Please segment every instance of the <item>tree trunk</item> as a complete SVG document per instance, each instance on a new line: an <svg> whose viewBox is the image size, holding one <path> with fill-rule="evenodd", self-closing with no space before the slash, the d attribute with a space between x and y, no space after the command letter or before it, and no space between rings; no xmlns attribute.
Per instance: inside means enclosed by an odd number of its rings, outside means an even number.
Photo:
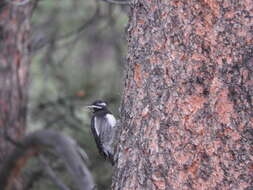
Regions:
<svg viewBox="0 0 253 190"><path fill-rule="evenodd" d="M157 1L148 1L136 0L132 7L128 32L129 36L128 62L126 68L125 85L122 104L122 123L117 151L118 160L115 167L113 186L113 190L145 190L218 189L248 190L253 189L253 151L252 147L253 137L253 37L252 31L253 23L252 13L253 5L251 0L236 1L226 0L222 1L212 0L187 1L183 0Z"/></svg>
<svg viewBox="0 0 253 190"><path fill-rule="evenodd" d="M15 4L19 1L6 1L2 0L0 4L0 132L1 130L0 139L0 167L3 165L13 146L5 137L8 136L15 140L19 139L24 133L25 127L27 100L27 93L28 71L29 63L30 61L28 47L28 39L30 27L29 21L31 16L31 11L32 7L30 2L23 5ZM22 180L17 179L13 181L13 187L10 189L15 189L19 190L22 189Z"/></svg>

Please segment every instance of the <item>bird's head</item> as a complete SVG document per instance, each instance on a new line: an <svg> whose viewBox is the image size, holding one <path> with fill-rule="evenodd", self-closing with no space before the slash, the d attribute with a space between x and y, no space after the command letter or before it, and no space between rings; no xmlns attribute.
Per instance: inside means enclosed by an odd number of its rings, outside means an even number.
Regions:
<svg viewBox="0 0 253 190"><path fill-rule="evenodd" d="M86 106L94 112L101 110L107 109L107 102L105 101L99 100L94 101L91 105L88 106Z"/></svg>

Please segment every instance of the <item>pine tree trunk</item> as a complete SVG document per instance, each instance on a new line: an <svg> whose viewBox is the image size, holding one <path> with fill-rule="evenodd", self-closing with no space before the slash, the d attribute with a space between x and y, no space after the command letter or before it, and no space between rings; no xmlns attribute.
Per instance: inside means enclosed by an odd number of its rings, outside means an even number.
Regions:
<svg viewBox="0 0 253 190"><path fill-rule="evenodd" d="M31 11L32 7L30 2L23 5L15 5L11 3L22 1L8 1L2 0L0 4L0 129L1 133L0 136L0 168L4 163L13 146L6 138L7 135L15 141L24 135L25 127L27 100L27 94L28 72L29 63L30 61L28 47L28 39L30 27L29 21L31 16ZM17 179L13 176L12 186L8 189L22 190L22 180L19 178Z"/></svg>
<svg viewBox="0 0 253 190"><path fill-rule="evenodd" d="M115 168L113 183L113 190L158 190L219 189L248 190L253 189L253 151L252 147L253 137L253 23L252 13L253 5L252 0L234 1L226 0L222 1L214 0L189 1L181 0L159 1L148 1L136 0L132 7L128 32L129 36L128 62L126 68L125 84L122 105L122 122L117 149L117 162Z"/></svg>

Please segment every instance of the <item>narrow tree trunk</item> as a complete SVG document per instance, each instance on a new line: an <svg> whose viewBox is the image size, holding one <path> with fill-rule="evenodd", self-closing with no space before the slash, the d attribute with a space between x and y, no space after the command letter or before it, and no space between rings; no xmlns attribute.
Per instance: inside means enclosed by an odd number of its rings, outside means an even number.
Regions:
<svg viewBox="0 0 253 190"><path fill-rule="evenodd" d="M129 30L129 40L128 61L126 69L125 87L122 104L122 123L117 151L118 160L115 169L113 184L113 190L120 190L139 189L145 190L218 189L248 190L253 189L253 151L252 147L253 137L253 56L253 21L252 14L253 4L251 0L235 1L226 0L222 1L212 0L187 1L183 0L152 1L136 0L131 12Z"/></svg>
<svg viewBox="0 0 253 190"><path fill-rule="evenodd" d="M1 130L0 139L0 169L4 162L8 154L13 147L13 145L5 139L7 133L12 139L17 140L24 134L25 127L27 96L28 67L30 62L28 48L28 39L30 27L29 21L31 16L31 4L27 3L19 6L11 3L19 1L8 1L2 0L0 4L0 132ZM16 180L13 184L13 189L22 189L21 180Z"/></svg>

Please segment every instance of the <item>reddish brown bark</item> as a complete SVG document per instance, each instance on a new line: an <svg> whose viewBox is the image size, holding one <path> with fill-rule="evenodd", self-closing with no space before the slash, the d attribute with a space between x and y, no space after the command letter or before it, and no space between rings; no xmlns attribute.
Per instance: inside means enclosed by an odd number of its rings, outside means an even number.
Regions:
<svg viewBox="0 0 253 190"><path fill-rule="evenodd" d="M125 84L122 106L122 123L117 151L118 160L115 169L113 189L117 190L142 189L173 189L177 190L186 189L242 189L246 190L253 189L253 151L252 147L253 137L253 37L253 4L251 0L237 1L200 0L196 1L175 0L165 1L146 1L138 0L132 7L129 28L129 45Z"/></svg>
<svg viewBox="0 0 253 190"><path fill-rule="evenodd" d="M1 1L0 6L0 132L1 130L0 139L0 163L4 164L8 154L13 147L6 139L4 134L7 133L12 138L16 140L20 138L24 134L26 114L27 94L28 68L30 60L29 58L28 43L28 39L30 27L29 18L30 20L32 6L28 3L25 5L18 6L12 4L7 1ZM20 180L15 180L13 183L13 189L22 189L22 185Z"/></svg>

